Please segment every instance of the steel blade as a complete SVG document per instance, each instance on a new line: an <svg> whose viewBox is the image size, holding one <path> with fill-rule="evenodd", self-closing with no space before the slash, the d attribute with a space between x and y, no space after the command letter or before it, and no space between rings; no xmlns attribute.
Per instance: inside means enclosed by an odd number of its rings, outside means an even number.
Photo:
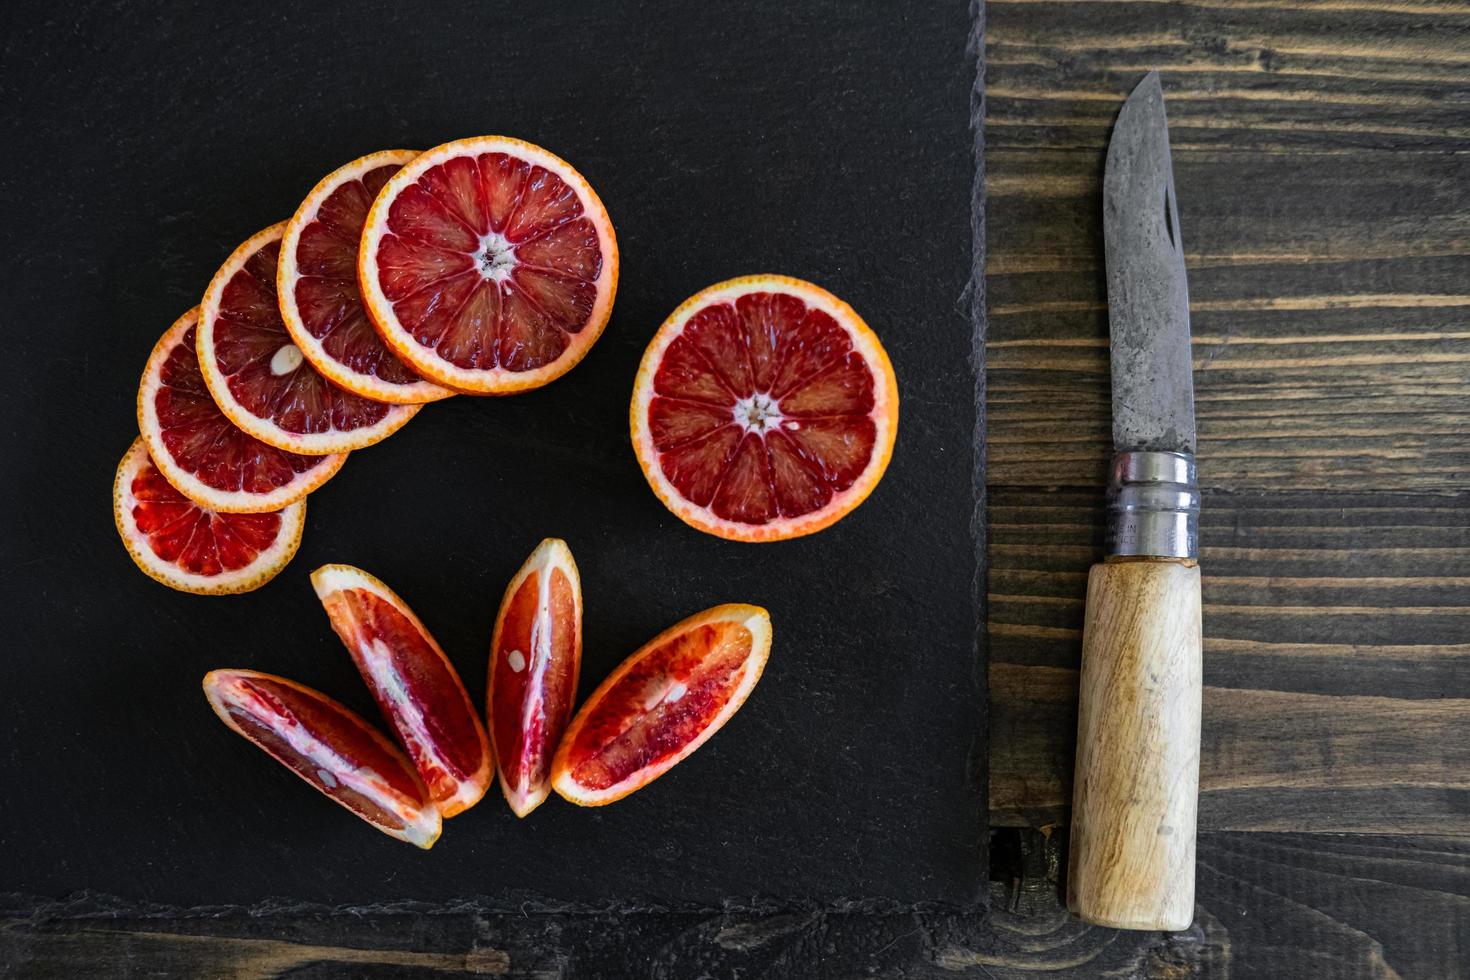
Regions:
<svg viewBox="0 0 1470 980"><path fill-rule="evenodd" d="M1157 72L1150 72L1137 86L1121 109L1108 149L1104 182L1104 223L1110 327L1114 450L1143 450L1194 453L1196 441L1187 286L1162 89Z"/></svg>

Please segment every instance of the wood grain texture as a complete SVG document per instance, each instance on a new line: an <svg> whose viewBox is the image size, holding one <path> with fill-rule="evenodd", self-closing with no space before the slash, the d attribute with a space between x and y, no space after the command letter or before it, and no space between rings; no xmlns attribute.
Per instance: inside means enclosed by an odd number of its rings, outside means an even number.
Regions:
<svg viewBox="0 0 1470 980"><path fill-rule="evenodd" d="M1281 495L1207 493L1202 513L1204 698L1200 818L1201 828L1448 833L1470 833L1470 634L1470 495L1293 494ZM992 494L990 592L992 822L1042 825L1059 821L1071 793L1077 675L1085 603L1085 567L1101 555L1101 502L1090 488L1047 493L1043 509L1027 505L1035 490L996 489Z"/></svg>
<svg viewBox="0 0 1470 980"><path fill-rule="evenodd" d="M1106 305L1101 228L1101 175L1108 134L1121 100L1146 70L1159 69L1165 86L1192 303L1201 479L1204 682L1196 931L1228 936L1208 954L1171 961L1157 949L1123 965L1106 958L1127 935L1085 928L1060 913L1036 970L1058 968L1062 948L1097 968L1080 976L1441 977L1462 976L1470 927L1464 839L1429 835L1470 833L1470 344L1470 4L1429 0L1183 0L1177 3L990 0L987 37L987 199L990 761L992 823L1048 828L1062 840L1071 792L1087 567L1102 555L1102 492L1110 448ZM1394 837L1307 836L1273 831L1350 832Z"/></svg>
<svg viewBox="0 0 1470 980"><path fill-rule="evenodd" d="M1089 575L1080 681L1067 905L1086 922L1126 929L1179 930L1191 924L1194 910L1195 844L1200 745L1201 660L1200 569L1195 562L1119 558L1094 565Z"/></svg>
<svg viewBox="0 0 1470 980"><path fill-rule="evenodd" d="M1101 484L1107 463L1108 371L1100 212L1102 158L1113 117L1130 86L1150 67L1161 70L1165 87L1192 301L1201 481L1213 488L1463 490L1470 476L1470 231L1470 8L1455 3L1079 3L998 0L989 5L987 115L990 483L996 486Z"/></svg>
<svg viewBox="0 0 1470 980"><path fill-rule="evenodd" d="M1070 796L1076 679L1087 566L1101 555L1102 488L1109 447L1107 332L1101 241L1101 168L1111 121L1130 86L1150 67L1164 77L1191 288L1200 433L1205 696L1201 828L1470 833L1470 748L1470 345L1470 6L1447 3L1347 0L1316 4L1246 0L1158 4L998 0L988 6L989 628L992 688L991 801L994 821L1040 825L1062 819Z"/></svg>
<svg viewBox="0 0 1470 980"><path fill-rule="evenodd" d="M600 978L731 976L817 980L881 977L887 980L1098 980L1281 980L1291 978L1442 980L1457 977L1470 941L1464 910L1470 903L1470 839L1212 832L1201 835L1195 922L1180 933L1138 933L1088 926L1066 912L1061 900L1066 835L1002 830L986 915L885 908L828 909L534 910L528 915L484 912L473 907L331 909L308 907L221 908L197 911L117 909L99 901L24 908L0 924L0 976L44 980L91 976L126 978L199 976L251 980L273 977L499 977L541 980Z"/></svg>

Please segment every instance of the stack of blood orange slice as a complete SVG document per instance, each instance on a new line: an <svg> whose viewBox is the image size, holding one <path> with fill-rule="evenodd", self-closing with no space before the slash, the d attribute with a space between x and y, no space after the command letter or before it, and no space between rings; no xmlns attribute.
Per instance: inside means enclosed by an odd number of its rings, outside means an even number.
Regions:
<svg viewBox="0 0 1470 980"><path fill-rule="evenodd" d="M349 452L373 445L399 430L427 403L461 392L497 394L537 388L566 372L586 354L608 320L617 284L618 250L610 219L590 185L570 165L537 146L502 136L458 140L425 152L387 150L356 159L318 181L289 221L270 226L238 246L209 282L200 304L166 330L147 362L137 398L141 446L128 451L115 485L114 510L120 535L139 566L161 582L186 591L215 594L252 590L275 576L290 558L299 539L305 497L337 473ZM150 480L163 484L193 513L186 524L162 526ZM250 521L228 515L272 515Z"/></svg>

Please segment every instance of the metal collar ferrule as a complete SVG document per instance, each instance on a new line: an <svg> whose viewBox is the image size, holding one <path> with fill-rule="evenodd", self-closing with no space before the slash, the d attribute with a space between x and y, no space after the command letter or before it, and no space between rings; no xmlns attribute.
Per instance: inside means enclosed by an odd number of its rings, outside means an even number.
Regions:
<svg viewBox="0 0 1470 980"><path fill-rule="evenodd" d="M1195 559L1198 555L1198 522L1200 502L1194 456L1183 453L1148 451L1125 451L1114 454L1109 481L1107 540L1108 554L1120 556L1152 556Z"/></svg>

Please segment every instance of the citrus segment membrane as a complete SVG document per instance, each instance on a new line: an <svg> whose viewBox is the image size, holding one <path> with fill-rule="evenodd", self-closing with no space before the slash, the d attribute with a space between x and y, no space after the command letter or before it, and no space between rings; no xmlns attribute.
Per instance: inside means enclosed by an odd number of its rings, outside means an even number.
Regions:
<svg viewBox="0 0 1470 980"><path fill-rule="evenodd" d="M306 505L299 501L278 511L263 513L219 513L202 507L180 493L155 466L141 438L135 442L120 462L114 484L114 519L124 545L139 568L154 579L177 590L199 594L224 594L250 591L268 582L292 559L300 542Z"/></svg>
<svg viewBox="0 0 1470 980"><path fill-rule="evenodd" d="M775 540L814 532L838 520L864 499L881 477L891 453L897 418L897 393L891 367L879 341L850 307L813 284L777 276L753 276L712 286L689 300L664 323L645 354L636 385L631 413L635 450L654 491L687 523L720 536L745 540Z"/></svg>
<svg viewBox="0 0 1470 980"><path fill-rule="evenodd" d="M767 611L751 605L725 605L708 610L669 629L631 656L600 686L574 718L553 764L553 788L568 800L583 805L601 805L619 799L663 774L718 731L746 699L764 669L772 637Z"/></svg>
<svg viewBox="0 0 1470 980"><path fill-rule="evenodd" d="M384 340L419 373L458 390L494 394L533 388L554 379L577 363L600 334L611 310L618 265L616 242L605 209L584 178L561 159L531 144L501 136L460 140L427 151L397 173L377 197L364 229L359 259L359 279L366 306Z"/></svg>
<svg viewBox="0 0 1470 980"><path fill-rule="evenodd" d="M277 510L304 497L336 473L345 461L345 454L323 456L292 453L264 443L235 426L217 407L202 377L196 349L197 307L181 316L155 345L144 372L138 396L139 427L151 457L172 485L190 499L214 511L247 513Z"/></svg>
<svg viewBox="0 0 1470 980"><path fill-rule="evenodd" d="M534 551L508 586L498 614L492 640L486 704L501 789L515 814L524 817L548 797L552 758L571 718L579 676L582 640L580 577L569 548L559 539L547 539Z"/></svg>
<svg viewBox="0 0 1470 980"><path fill-rule="evenodd" d="M283 320L294 342L311 365L337 385L366 398L400 404L418 404L447 397L453 392L420 378L383 343L364 310L357 284L356 266L362 230L372 202L388 179L418 154L413 151L391 150L367 155L338 169L317 184L285 227L277 273L277 287Z"/></svg>
<svg viewBox="0 0 1470 980"><path fill-rule="evenodd" d="M364 719L322 693L278 676L247 670L219 669L204 675L203 688L212 708L227 726L253 743L324 794L390 836L428 849L440 835L441 817L407 759Z"/></svg>
<svg viewBox="0 0 1470 980"><path fill-rule="evenodd" d="M312 582L338 636L342 639L388 722L407 751L432 798L446 819L478 803L490 784L492 760L488 740L460 678L434 638L401 599L376 578L350 565L326 565L312 573Z"/></svg>
<svg viewBox="0 0 1470 980"><path fill-rule="evenodd" d="M210 282L202 304L196 345L204 379L219 408L238 426L267 444L294 452L319 454L341 452L370 445L392 434L418 411L418 405L391 405L361 397L333 384L307 361L284 324L277 300L276 283L280 245L285 222L266 228L236 249Z"/></svg>

